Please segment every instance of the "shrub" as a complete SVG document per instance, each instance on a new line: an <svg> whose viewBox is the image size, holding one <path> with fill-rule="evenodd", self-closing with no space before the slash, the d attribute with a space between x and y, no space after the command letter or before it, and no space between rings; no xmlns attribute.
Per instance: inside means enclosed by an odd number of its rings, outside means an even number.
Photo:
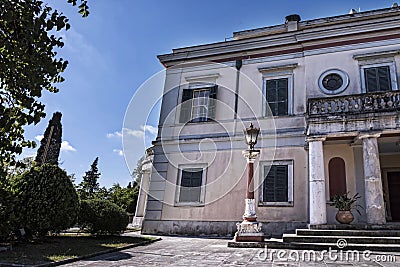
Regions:
<svg viewBox="0 0 400 267"><path fill-rule="evenodd" d="M86 230L93 234L118 234L122 232L126 229L128 222L128 217L126 213L123 209L119 207L115 204L107 200L95 199L90 200L85 200L81 201L79 214L78 219L78 223L81 228Z"/></svg>
<svg viewBox="0 0 400 267"><path fill-rule="evenodd" d="M78 196L74 187L66 172L55 165L46 164L39 167L34 167L14 179L13 185L16 201L16 210L18 222L20 227L28 228L33 234L40 235L45 235L48 231L57 232L71 227L76 221L79 203Z"/></svg>
<svg viewBox="0 0 400 267"><path fill-rule="evenodd" d="M0 181L0 241L2 241L6 240L13 229L14 217L13 209L14 207L14 198L12 194L10 189L7 184L7 181Z"/></svg>

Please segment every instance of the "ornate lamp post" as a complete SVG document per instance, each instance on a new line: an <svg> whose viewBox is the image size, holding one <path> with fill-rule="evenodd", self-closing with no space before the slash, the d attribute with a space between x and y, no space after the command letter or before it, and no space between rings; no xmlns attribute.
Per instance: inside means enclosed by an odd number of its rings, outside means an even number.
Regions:
<svg viewBox="0 0 400 267"><path fill-rule="evenodd" d="M237 223L238 230L235 235L235 241L240 242L260 242L264 241L264 234L261 229L263 224L257 222L257 218L255 210L254 187L253 177L254 173L254 163L255 159L261 151L259 150L255 150L254 147L257 142L258 135L260 130L259 128L255 128L251 122L249 127L244 130L245 137L248 148L247 150L243 151L243 156L247 159L248 171L246 191L245 208L245 212L243 216L243 220L241 223Z"/></svg>

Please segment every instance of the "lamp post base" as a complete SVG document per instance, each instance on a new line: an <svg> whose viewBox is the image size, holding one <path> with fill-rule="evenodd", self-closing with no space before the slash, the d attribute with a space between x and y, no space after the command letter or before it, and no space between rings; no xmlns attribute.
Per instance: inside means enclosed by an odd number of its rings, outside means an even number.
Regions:
<svg viewBox="0 0 400 267"><path fill-rule="evenodd" d="M264 233L262 231L262 223L261 223L254 221L248 221L246 220L240 223L237 223L237 231L235 234L235 241L238 242L263 242L265 237Z"/></svg>

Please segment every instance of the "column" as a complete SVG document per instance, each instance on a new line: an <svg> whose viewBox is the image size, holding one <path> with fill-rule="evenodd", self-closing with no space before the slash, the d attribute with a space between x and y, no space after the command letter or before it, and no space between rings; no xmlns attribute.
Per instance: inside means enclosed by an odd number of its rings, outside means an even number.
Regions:
<svg viewBox="0 0 400 267"><path fill-rule="evenodd" d="M147 197L149 189L149 185L152 167L152 156L149 156L143 161L142 166L142 175L140 185L140 189L137 201L136 209L132 224L135 227L137 227L141 228L143 220L145 213L146 205L147 201Z"/></svg>
<svg viewBox="0 0 400 267"><path fill-rule="evenodd" d="M385 208L384 204L382 183L381 176L381 172L377 139L380 135L380 133L375 134L361 134L358 138L362 140L363 148L364 173L365 185L365 197L367 224L385 224L386 222Z"/></svg>
<svg viewBox="0 0 400 267"><path fill-rule="evenodd" d="M323 148L323 141L325 141L325 137L313 137L308 139L309 151L309 201L310 223L311 225L315 225L326 224L327 220L326 213L326 200L325 177L324 163Z"/></svg>

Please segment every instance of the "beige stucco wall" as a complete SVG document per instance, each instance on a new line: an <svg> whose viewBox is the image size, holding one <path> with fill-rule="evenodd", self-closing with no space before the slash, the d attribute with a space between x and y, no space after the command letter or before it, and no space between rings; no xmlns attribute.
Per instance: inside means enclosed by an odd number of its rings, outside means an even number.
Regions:
<svg viewBox="0 0 400 267"><path fill-rule="evenodd" d="M184 207L186 206L164 205L162 215L162 220L180 220L215 221L240 221L244 212L244 202L246 186L246 179L247 175L246 162L240 150L236 150L231 153L231 151L219 152L215 156L203 157L202 162L207 163L208 160L213 160L207 170L207 185L205 191L205 206L196 207L192 206ZM294 160L294 206L290 207L257 207L257 214L260 221L307 221L307 196L308 192L306 166L307 167L305 149L296 147L294 148L281 148L276 150L275 160ZM164 200L168 203L174 203L177 196L177 189L175 186L178 176L178 169L170 163L168 170L168 181ZM264 162L270 159L265 153L256 161L255 166L259 166L259 162ZM186 157L190 159L194 159L200 157L194 153L185 153ZM260 178L260 170L256 167L254 176L255 180ZM256 202L258 203L259 193L257 189L255 193Z"/></svg>

